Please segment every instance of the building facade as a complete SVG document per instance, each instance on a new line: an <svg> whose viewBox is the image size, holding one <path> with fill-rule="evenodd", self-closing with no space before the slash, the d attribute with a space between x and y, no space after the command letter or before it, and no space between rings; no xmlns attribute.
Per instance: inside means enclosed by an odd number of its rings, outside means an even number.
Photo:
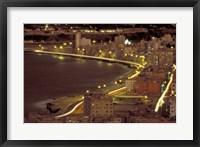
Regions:
<svg viewBox="0 0 200 147"><path fill-rule="evenodd" d="M79 48L80 47L81 39L81 33L79 32L78 31L75 35L75 48Z"/></svg>
<svg viewBox="0 0 200 147"><path fill-rule="evenodd" d="M105 121L109 119L109 118L113 116L113 106L112 97L108 96L104 94L103 95L101 91L93 91L93 92L85 94L84 105L84 112L85 114L90 116L90 122L95 122L97 120L101 121Z"/></svg>
<svg viewBox="0 0 200 147"><path fill-rule="evenodd" d="M137 80L129 79L125 81L126 88L129 92L130 91L134 90L134 85L136 81Z"/></svg>
<svg viewBox="0 0 200 147"><path fill-rule="evenodd" d="M169 113L170 111L169 116L171 118L177 117L176 116L176 97L172 96L169 101Z"/></svg>

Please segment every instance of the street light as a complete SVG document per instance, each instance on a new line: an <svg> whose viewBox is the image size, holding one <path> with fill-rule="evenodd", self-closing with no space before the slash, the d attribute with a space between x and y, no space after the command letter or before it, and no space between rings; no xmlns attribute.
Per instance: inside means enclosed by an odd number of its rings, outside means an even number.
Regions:
<svg viewBox="0 0 200 147"><path fill-rule="evenodd" d="M104 87L106 87L105 83L103 86Z"/></svg>
<svg viewBox="0 0 200 147"><path fill-rule="evenodd" d="M100 89L101 87L99 84L98 88Z"/></svg>

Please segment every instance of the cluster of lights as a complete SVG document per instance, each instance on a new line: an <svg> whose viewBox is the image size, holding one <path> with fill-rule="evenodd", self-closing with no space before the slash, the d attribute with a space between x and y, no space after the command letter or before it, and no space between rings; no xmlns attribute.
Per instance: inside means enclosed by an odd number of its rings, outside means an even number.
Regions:
<svg viewBox="0 0 200 147"><path fill-rule="evenodd" d="M131 43L127 38L125 41L125 45L131 45Z"/></svg>
<svg viewBox="0 0 200 147"><path fill-rule="evenodd" d="M41 44L37 45L39 46L39 49L40 47L42 51L44 48Z"/></svg>
<svg viewBox="0 0 200 147"><path fill-rule="evenodd" d="M108 87L107 86L106 84L101 85L103 86L99 85L97 86L98 88L99 89L103 87L104 88Z"/></svg>
<svg viewBox="0 0 200 147"><path fill-rule="evenodd" d="M114 30L101 30L99 31L103 33L106 32L111 33L116 31Z"/></svg>
<svg viewBox="0 0 200 147"><path fill-rule="evenodd" d="M95 30L82 30L82 32L92 33L93 32L98 32Z"/></svg>

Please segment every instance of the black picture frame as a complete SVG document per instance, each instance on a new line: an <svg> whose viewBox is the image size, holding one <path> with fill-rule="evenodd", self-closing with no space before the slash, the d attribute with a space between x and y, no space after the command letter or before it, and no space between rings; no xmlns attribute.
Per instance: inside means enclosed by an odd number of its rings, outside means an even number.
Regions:
<svg viewBox="0 0 200 147"><path fill-rule="evenodd" d="M1 0L0 5L1 15L0 32L0 79L1 83L0 84L0 145L3 147L8 147L35 146L39 147L48 146L108 146L139 146L143 147L152 146L152 147L157 146L161 147L163 146L168 147L166 146L176 147L174 146L189 147L195 147L200 146L200 139L199 135L200 129L199 124L200 120L199 114L200 114L199 91L199 76L200 70L199 66L200 60L199 44L200 40L200 4L199 0L95 0L97 1L89 0ZM42 141L36 140L7 140L7 76L7 7L193 7L193 48L193 99L193 140L129 140L119 140L115 141L109 140L60 140L49 140L51 141L43 140Z"/></svg>

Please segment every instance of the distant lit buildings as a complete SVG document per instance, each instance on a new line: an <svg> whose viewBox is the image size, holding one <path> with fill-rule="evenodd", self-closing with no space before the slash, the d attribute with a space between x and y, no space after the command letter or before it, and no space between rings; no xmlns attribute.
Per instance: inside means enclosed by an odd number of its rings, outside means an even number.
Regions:
<svg viewBox="0 0 200 147"><path fill-rule="evenodd" d="M163 69L168 69L172 67L173 63L173 52L171 50L167 49L163 49L161 50L161 49L159 50L155 52L155 51L149 54L148 55L146 59L147 59L147 64L148 66L152 66L154 70Z"/></svg>
<svg viewBox="0 0 200 147"><path fill-rule="evenodd" d="M172 82L170 88L171 86L171 95L175 96L176 94L176 82Z"/></svg>
<svg viewBox="0 0 200 147"><path fill-rule="evenodd" d="M173 44L173 39L171 35L169 34L165 34L165 35L161 37L162 44L164 45L169 44Z"/></svg>
<svg viewBox="0 0 200 147"><path fill-rule="evenodd" d="M90 46L91 44L91 39L83 38L81 38L81 39L80 43L81 41L80 45L83 46Z"/></svg>
<svg viewBox="0 0 200 147"><path fill-rule="evenodd" d="M170 96L169 105L169 117L171 118L176 117L176 97L172 96L171 98Z"/></svg>
<svg viewBox="0 0 200 147"><path fill-rule="evenodd" d="M134 90L134 86L136 81L137 80L129 79L125 81L125 85L127 90L130 91Z"/></svg>
<svg viewBox="0 0 200 147"><path fill-rule="evenodd" d="M116 44L124 44L125 42L125 36L121 35L117 36L115 36L114 41Z"/></svg>
<svg viewBox="0 0 200 147"><path fill-rule="evenodd" d="M123 118L119 117L112 117L111 120L112 123L122 123L124 121Z"/></svg>
<svg viewBox="0 0 200 147"><path fill-rule="evenodd" d="M67 116L65 120L66 123L89 123L89 116L81 114L79 115L75 115Z"/></svg>
<svg viewBox="0 0 200 147"><path fill-rule="evenodd" d="M163 81L167 76L165 75L167 75L165 71L163 70L159 70L157 71L143 71L140 75L145 77L157 80Z"/></svg>
<svg viewBox="0 0 200 147"><path fill-rule="evenodd" d="M140 76L139 80L138 78L134 85L134 88L132 92L133 93L141 95L159 96L161 92L160 88L161 84L161 82L153 79L141 78Z"/></svg>

